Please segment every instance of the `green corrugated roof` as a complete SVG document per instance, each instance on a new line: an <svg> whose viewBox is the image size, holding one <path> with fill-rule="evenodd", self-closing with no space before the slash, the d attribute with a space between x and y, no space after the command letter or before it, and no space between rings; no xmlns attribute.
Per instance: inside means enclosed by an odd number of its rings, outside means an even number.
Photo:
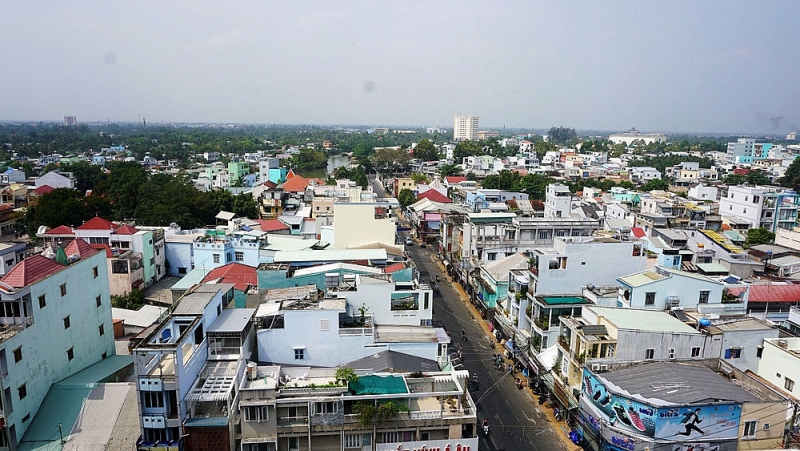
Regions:
<svg viewBox="0 0 800 451"><path fill-rule="evenodd" d="M349 389L354 395L375 394L395 394L408 393L407 387L402 376L381 376L369 375L367 376L362 376L356 381L349 384Z"/></svg>
<svg viewBox="0 0 800 451"><path fill-rule="evenodd" d="M586 299L581 297L541 297L542 300L549 305L564 304L586 304L590 302Z"/></svg>
<svg viewBox="0 0 800 451"><path fill-rule="evenodd" d="M49 390L34 419L26 432L18 449L24 451L60 450L58 424L62 424L62 434L64 438L68 436L82 408L84 403L95 384L60 386L56 384Z"/></svg>

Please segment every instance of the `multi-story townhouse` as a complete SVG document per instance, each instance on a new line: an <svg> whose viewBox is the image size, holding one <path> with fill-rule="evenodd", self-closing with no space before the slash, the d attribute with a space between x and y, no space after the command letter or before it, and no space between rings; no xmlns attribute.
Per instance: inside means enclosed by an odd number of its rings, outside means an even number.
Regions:
<svg viewBox="0 0 800 451"><path fill-rule="evenodd" d="M466 388L468 375L467 371L401 373L382 373L356 369L358 374L348 380L341 378L337 368L266 366L253 364L247 366L247 376L239 386L241 417L242 451L295 451L351 449L365 451L391 451L399 449L478 449L476 406Z"/></svg>
<svg viewBox="0 0 800 451"><path fill-rule="evenodd" d="M794 229L798 214L798 209L800 205L800 196L794 191L782 188L767 186L752 187L748 186L730 186L726 196L721 198L719 212L724 217L746 222L750 228L764 228L773 232L780 228L790 230Z"/></svg>
<svg viewBox="0 0 800 451"><path fill-rule="evenodd" d="M202 375L210 356L220 355L230 357L233 348L244 348L245 324L240 331L232 331L235 336L229 336L227 327L219 327L229 315L253 315L253 310L237 309L221 317L224 308L233 300L233 284L203 284L183 296L168 317L142 337L135 340L133 352L134 368L138 394L141 436L136 448L143 451L153 447L159 447L166 451L177 451L183 449L183 441L186 437L187 419L197 418L197 409L193 408L189 394L197 391L198 384L209 379ZM236 387L234 376L236 365L225 364L218 375L216 388L220 394L217 406L220 410L224 404L228 412L232 412L231 403L235 394L225 388ZM213 341L209 331L219 330L219 334ZM237 361L236 355L228 360ZM215 323L219 317L222 323Z"/></svg>
<svg viewBox="0 0 800 451"><path fill-rule="evenodd" d="M3 427L0 431L0 449L14 450L25 433L52 384L114 354L114 344L108 276L105 263L105 254L93 248L82 239L76 239L51 259L41 255L35 255L22 261L0 279L0 303L4 313L0 322L0 392L2 396L2 413Z"/></svg>

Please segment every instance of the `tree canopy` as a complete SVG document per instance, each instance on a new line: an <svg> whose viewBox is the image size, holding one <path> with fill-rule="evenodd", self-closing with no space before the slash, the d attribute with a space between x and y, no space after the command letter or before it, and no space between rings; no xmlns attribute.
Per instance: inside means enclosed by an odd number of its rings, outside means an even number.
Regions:
<svg viewBox="0 0 800 451"><path fill-rule="evenodd" d="M549 141L554 143L563 145L571 142L577 138L577 134L574 128L571 128L560 126L556 127L551 127L548 132Z"/></svg>
<svg viewBox="0 0 800 451"><path fill-rule="evenodd" d="M413 191L407 188L403 188L398 194L398 201L403 208L404 208L416 202L417 200L416 196L415 196Z"/></svg>
<svg viewBox="0 0 800 451"><path fill-rule="evenodd" d="M439 160L439 152L431 141L426 138L420 141L414 148L413 151L414 157L419 159L423 161L435 161Z"/></svg>

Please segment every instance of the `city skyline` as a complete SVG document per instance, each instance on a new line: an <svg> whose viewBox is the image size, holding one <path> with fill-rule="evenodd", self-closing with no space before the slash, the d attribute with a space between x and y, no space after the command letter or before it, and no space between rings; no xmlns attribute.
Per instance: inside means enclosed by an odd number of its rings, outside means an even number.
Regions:
<svg viewBox="0 0 800 451"><path fill-rule="evenodd" d="M442 2L423 6L412 2L267 4L247 2L224 6L214 3L176 3L162 9L154 3L113 4L90 1L52 6L10 1L3 10L0 52L9 64L0 81L0 121L61 121L65 115L76 116L79 122L135 122L142 116L152 123L364 124L429 125L449 128L455 114L479 115L481 128L545 129L561 125L583 130L625 131L631 128L674 133L784 134L800 128L800 93L791 79L800 61L792 19L800 13L800 4L788 1L675 3L581 2L565 5L516 2L496 4Z"/></svg>

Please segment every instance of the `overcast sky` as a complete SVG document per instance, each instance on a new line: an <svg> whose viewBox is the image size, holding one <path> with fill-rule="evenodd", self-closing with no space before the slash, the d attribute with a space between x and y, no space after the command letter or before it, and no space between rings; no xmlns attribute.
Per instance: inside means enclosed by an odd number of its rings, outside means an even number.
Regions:
<svg viewBox="0 0 800 451"><path fill-rule="evenodd" d="M800 1L517 1L245 1L71 1L65 2L3 1L0 10L0 120L61 120L64 115L76 115L79 122L101 121L134 122L142 115L149 122L212 122L417 125L452 127L455 114L479 115L481 127L548 128L559 124L580 129L625 130L634 126L641 130L673 132L783 133L800 129Z"/></svg>

